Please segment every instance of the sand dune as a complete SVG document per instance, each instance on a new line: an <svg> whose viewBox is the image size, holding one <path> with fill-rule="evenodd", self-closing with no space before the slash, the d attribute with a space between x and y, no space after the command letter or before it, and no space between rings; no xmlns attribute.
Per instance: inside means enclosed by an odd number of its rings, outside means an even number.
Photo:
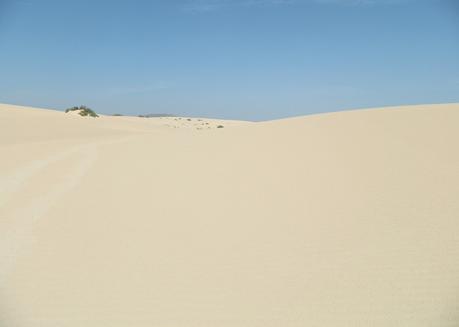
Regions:
<svg viewBox="0 0 459 327"><path fill-rule="evenodd" d="M245 326L249 327L310 326L458 326L459 318L459 103L350 111L256 123L179 117L156 118L112 117L86 118L50 110L0 105L0 327L48 327Z"/></svg>

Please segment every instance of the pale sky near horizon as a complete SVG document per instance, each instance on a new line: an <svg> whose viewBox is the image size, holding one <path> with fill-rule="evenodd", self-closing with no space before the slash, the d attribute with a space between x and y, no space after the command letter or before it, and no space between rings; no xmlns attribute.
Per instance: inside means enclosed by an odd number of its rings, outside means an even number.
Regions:
<svg viewBox="0 0 459 327"><path fill-rule="evenodd" d="M413 104L459 102L459 0L194 0L158 1L136 0L0 0L0 102L13 104L58 109L83 104L105 114L116 113L131 114L160 113L221 118L259 120L357 108Z"/></svg>

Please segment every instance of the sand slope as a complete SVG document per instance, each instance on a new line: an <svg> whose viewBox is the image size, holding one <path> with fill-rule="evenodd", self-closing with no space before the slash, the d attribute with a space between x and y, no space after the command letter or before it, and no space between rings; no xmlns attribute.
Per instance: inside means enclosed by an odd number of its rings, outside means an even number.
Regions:
<svg viewBox="0 0 459 327"><path fill-rule="evenodd" d="M268 326L458 326L459 316L459 104L450 104L352 111L258 123L166 118L109 117L85 118L54 111L0 105L0 326L23 327ZM211 129L196 129L208 121Z"/></svg>

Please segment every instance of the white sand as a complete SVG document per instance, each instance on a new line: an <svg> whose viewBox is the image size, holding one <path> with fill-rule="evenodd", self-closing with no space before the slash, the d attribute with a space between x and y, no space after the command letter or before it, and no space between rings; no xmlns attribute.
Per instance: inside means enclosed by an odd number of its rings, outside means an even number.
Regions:
<svg viewBox="0 0 459 327"><path fill-rule="evenodd" d="M195 119L116 117L85 118L55 111L0 105L0 327L195 327L376 326L451 327L459 325L459 104L450 104L352 111L257 123Z"/></svg>

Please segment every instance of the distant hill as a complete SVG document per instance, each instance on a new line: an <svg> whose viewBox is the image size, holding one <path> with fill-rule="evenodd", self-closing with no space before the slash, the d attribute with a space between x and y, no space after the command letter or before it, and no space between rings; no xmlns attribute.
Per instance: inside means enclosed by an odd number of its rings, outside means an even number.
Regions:
<svg viewBox="0 0 459 327"><path fill-rule="evenodd" d="M164 113L150 113L148 114L138 115L138 117L146 118L169 117L175 117L175 115Z"/></svg>

